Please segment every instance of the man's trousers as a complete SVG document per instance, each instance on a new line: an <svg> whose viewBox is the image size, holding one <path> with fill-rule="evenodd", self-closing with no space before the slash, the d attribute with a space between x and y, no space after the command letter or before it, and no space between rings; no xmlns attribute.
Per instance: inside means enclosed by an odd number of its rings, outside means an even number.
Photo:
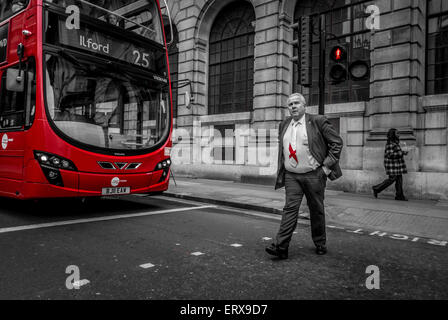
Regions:
<svg viewBox="0 0 448 320"><path fill-rule="evenodd" d="M325 215L324 204L324 196L327 177L321 166L315 170L307 173L299 174L286 171L285 176L286 201L283 213L279 231L276 238L276 244L281 249L288 249L293 233L296 229L299 210L304 194L310 211L311 229L312 239L315 245L326 245L326 239Z"/></svg>

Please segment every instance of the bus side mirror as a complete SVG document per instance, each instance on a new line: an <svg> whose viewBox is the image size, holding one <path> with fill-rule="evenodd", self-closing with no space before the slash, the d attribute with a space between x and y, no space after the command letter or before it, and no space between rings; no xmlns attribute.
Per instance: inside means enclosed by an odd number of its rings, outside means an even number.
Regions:
<svg viewBox="0 0 448 320"><path fill-rule="evenodd" d="M25 81L19 80L19 73L21 73L21 71L17 69L9 68L11 69L7 69L6 83L6 87L8 91L17 92L24 92L25 87L24 84Z"/></svg>

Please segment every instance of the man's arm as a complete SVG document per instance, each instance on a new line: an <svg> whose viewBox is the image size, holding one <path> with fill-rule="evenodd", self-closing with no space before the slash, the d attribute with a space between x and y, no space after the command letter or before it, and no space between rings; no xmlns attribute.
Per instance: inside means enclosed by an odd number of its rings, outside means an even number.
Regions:
<svg viewBox="0 0 448 320"><path fill-rule="evenodd" d="M324 139L327 144L327 155L323 162L324 170L327 175L331 172L330 168L332 168L339 160L343 145L343 141L332 125L326 117L323 116L318 118L318 122L321 133Z"/></svg>

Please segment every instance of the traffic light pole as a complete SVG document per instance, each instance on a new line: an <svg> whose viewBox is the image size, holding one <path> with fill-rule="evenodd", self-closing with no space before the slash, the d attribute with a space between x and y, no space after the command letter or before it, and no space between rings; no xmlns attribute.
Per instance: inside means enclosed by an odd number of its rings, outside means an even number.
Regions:
<svg viewBox="0 0 448 320"><path fill-rule="evenodd" d="M320 16L320 23L319 32L320 36L319 47L319 107L318 111L319 115L325 115L325 75L326 53L325 47L326 45L326 24L325 13Z"/></svg>

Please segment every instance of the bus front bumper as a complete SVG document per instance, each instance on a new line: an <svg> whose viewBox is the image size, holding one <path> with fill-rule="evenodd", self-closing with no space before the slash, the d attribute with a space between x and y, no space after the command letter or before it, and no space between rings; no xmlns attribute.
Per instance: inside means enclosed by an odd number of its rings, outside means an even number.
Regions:
<svg viewBox="0 0 448 320"><path fill-rule="evenodd" d="M61 170L60 173L63 185L55 185L50 183L46 177L42 174L37 181L30 181L24 182L22 191L18 197L22 199L54 198L115 196L131 194L146 194L156 192L162 192L168 190L169 178L169 171L164 173L162 170L153 172L133 174L121 174L115 175L65 171Z"/></svg>

